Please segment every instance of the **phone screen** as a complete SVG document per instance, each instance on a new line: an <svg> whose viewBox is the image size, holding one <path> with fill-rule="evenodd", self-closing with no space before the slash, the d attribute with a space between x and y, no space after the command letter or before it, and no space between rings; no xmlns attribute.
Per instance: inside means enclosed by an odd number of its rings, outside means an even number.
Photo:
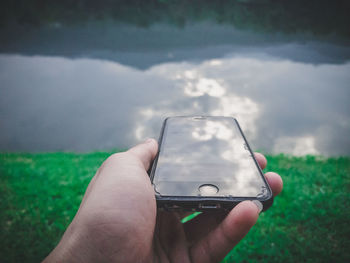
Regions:
<svg viewBox="0 0 350 263"><path fill-rule="evenodd" d="M153 181L156 193L163 196L204 196L227 197L263 197L269 193L269 189L257 164L248 146L236 120L230 117L174 117L166 119L160 144L159 153L154 174Z"/></svg>

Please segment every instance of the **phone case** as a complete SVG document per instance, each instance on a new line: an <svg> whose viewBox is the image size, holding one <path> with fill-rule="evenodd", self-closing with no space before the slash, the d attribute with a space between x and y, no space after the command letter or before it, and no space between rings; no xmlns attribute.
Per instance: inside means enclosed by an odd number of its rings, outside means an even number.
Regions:
<svg viewBox="0 0 350 263"><path fill-rule="evenodd" d="M232 117L232 118L236 123L241 134L245 142L245 147L247 147L254 160L255 163L265 183L266 187L262 187L261 191L255 198L247 197L236 197L232 196L222 197L193 196L163 196L155 190L155 195L158 209L169 211L205 211L226 210L230 210L242 201L249 200L257 200L261 202L263 206L263 211L267 210L273 203L273 197L271 189L260 167L257 162L237 120ZM159 149L160 149L167 121L170 118L187 118L191 117L194 118L198 117L203 118L211 118L211 116L177 116L175 117L169 117L164 120L158 141ZM153 186L154 186L153 181L159 155L159 150L148 172Z"/></svg>

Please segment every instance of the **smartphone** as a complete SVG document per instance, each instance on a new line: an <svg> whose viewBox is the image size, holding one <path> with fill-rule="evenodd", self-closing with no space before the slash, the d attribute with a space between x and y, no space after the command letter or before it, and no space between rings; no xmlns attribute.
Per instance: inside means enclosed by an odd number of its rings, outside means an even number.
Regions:
<svg viewBox="0 0 350 263"><path fill-rule="evenodd" d="M211 116L181 116L165 118L159 140L159 150L149 172L151 181L153 185L158 208L166 210L203 211L223 209L230 210L240 202L246 200L259 200L263 205L265 211L273 202L272 192L239 125L237 120L231 117Z"/></svg>

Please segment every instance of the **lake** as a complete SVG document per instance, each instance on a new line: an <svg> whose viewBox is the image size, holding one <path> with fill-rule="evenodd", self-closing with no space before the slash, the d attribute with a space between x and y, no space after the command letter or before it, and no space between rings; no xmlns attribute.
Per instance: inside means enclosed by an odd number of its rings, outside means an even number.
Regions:
<svg viewBox="0 0 350 263"><path fill-rule="evenodd" d="M168 116L187 115L216 115L233 116L237 118L253 149L271 153L287 153L295 155L314 154L333 156L350 154L350 51L347 19L344 26L345 30L340 32L336 22L334 28L327 28L321 20L314 27L296 23L295 28L283 27L283 19L276 20L277 26L272 28L249 17L249 25L210 18L201 19L185 17L179 25L164 19L146 21L147 26L140 26L143 20L135 22L108 18L66 23L62 20L43 22L33 25L27 21L20 23L9 22L0 28L0 151L8 152L87 151L126 148L149 137L158 138L163 119ZM248 7L255 12L261 6Z"/></svg>

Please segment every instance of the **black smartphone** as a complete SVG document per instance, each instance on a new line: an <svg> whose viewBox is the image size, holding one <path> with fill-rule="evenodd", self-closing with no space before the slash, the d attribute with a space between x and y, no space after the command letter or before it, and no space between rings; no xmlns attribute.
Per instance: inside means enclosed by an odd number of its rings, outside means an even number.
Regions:
<svg viewBox="0 0 350 263"><path fill-rule="evenodd" d="M241 201L248 200L259 200L263 205L265 211L273 202L272 192L236 119L231 117L197 116L180 116L165 118L159 140L159 150L150 170L150 178L154 188L158 208L168 210L201 211L224 209L230 210Z"/></svg>

